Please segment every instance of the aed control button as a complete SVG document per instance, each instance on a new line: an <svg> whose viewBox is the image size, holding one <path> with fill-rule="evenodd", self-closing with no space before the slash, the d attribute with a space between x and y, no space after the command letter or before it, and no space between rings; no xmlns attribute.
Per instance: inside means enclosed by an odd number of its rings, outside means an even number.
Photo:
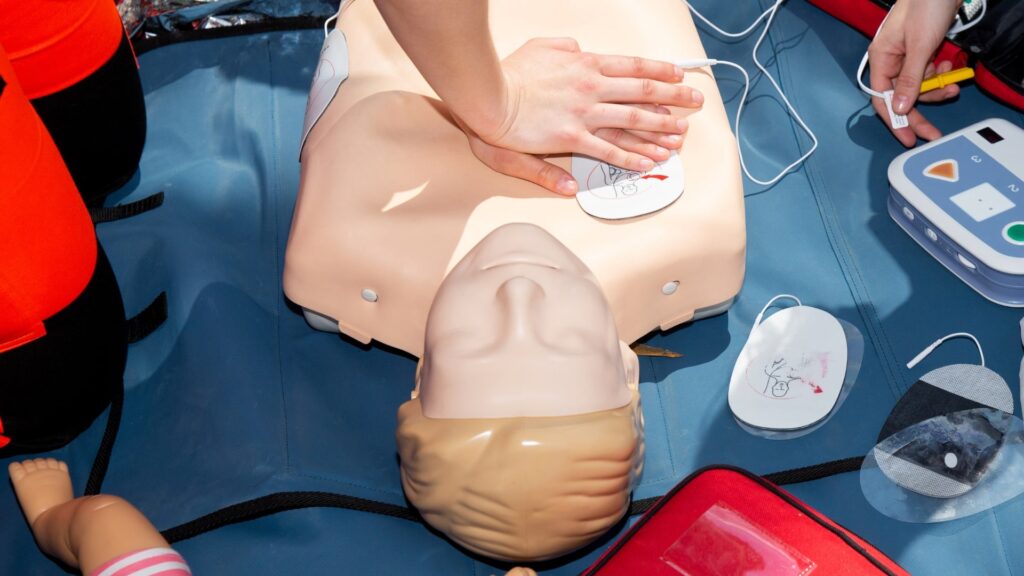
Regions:
<svg viewBox="0 0 1024 576"><path fill-rule="evenodd" d="M929 240L933 241L931 242L936 242L938 239L936 232L930 228L926 228L925 233Z"/></svg>
<svg viewBox="0 0 1024 576"><path fill-rule="evenodd" d="M903 206L902 211L904 215L909 221L913 221L915 218L914 212L909 208L908 207L904 207Z"/></svg>
<svg viewBox="0 0 1024 576"><path fill-rule="evenodd" d="M924 169L924 175L928 177L954 183L959 180L958 162L952 159L945 159L933 163Z"/></svg>
<svg viewBox="0 0 1024 576"><path fill-rule="evenodd" d="M957 258L962 265L972 271L976 269L976 265L971 261L966 258L961 254L957 254Z"/></svg>
<svg viewBox="0 0 1024 576"><path fill-rule="evenodd" d="M1020 245L1024 245L1024 222L1013 222L1004 227L1003 231L1003 235L1006 240L1013 244Z"/></svg>

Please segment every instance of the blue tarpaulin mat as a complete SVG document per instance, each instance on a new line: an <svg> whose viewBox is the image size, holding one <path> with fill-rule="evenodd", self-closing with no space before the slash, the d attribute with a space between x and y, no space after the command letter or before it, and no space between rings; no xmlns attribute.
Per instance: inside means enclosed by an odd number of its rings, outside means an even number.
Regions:
<svg viewBox="0 0 1024 576"><path fill-rule="evenodd" d="M129 349L124 420L104 489L132 501L163 529L231 504L281 490L326 490L403 505L394 437L395 411L411 390L416 361L407 356L310 329L281 292L283 258L298 182L298 146L306 95L323 36L318 30L253 34L168 45L140 58L149 120L148 139L138 176L107 202L133 201L162 190L167 195L163 207L130 219L102 224L98 230L122 288L128 314L139 312L159 290L167 291L169 316L164 326ZM945 363L976 362L976 350L967 340L947 344L912 371L903 365L924 346L949 332L970 331L981 339L990 366L1016 388L1021 352L1018 310L1000 307L981 298L921 250L887 215L887 165L903 149L876 117L852 77L868 40L801 0L785 3L760 54L822 143L802 169L765 191L747 182L748 275L738 300L728 313L650 337L647 342L683 353L681 358L643 358L641 391L647 427L646 468L636 498L661 495L680 479L703 464L726 463L765 473L868 453L897 398L924 372ZM507 568L467 554L422 524L355 511L307 508L227 527L176 545L198 574L496 574ZM760 307L777 293L793 293L857 326L866 338L865 358L858 382L842 409L822 428L798 440L774 441L749 435L737 425L727 409L726 389L733 364ZM791 492L876 545L915 574L1024 574L1024 497L958 522L928 525L900 523L876 513L862 496L856 473L790 486ZM809 146L764 78L757 76L743 119L741 144L756 175L774 174ZM0 573L21 575L65 573L37 551L10 489L0 492ZM1022 125L1021 115L968 86L956 102L924 109L928 117L947 132L994 115ZM767 1L716 2L694 3L725 29L740 30L771 4ZM67 460L80 491L105 424L102 416L84 435L52 455ZM708 56L736 61L753 70L750 52L755 38L724 43L701 29ZM616 533L584 551L541 567L553 574L573 574L590 564ZM714 70L731 116L735 111L743 82L736 71L721 67Z"/></svg>

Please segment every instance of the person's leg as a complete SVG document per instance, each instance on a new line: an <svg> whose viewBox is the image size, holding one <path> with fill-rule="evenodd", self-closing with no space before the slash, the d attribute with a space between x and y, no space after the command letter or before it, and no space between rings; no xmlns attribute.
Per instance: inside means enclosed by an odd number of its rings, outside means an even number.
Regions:
<svg viewBox="0 0 1024 576"><path fill-rule="evenodd" d="M103 495L74 498L69 474L65 463L49 458L9 464L9 473L20 505L40 548L46 553L71 566L79 567L85 574L90 574L109 561L133 552L154 548L168 548L168 543L145 517L129 503L116 496Z"/></svg>

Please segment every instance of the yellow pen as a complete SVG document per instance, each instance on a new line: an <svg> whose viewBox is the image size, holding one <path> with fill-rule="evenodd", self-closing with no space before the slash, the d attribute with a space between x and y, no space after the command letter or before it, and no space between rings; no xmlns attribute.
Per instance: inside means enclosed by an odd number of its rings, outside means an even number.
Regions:
<svg viewBox="0 0 1024 576"><path fill-rule="evenodd" d="M926 79L922 82L920 93L924 93L967 80L974 78L974 70L969 67L965 67L943 73L937 74Z"/></svg>

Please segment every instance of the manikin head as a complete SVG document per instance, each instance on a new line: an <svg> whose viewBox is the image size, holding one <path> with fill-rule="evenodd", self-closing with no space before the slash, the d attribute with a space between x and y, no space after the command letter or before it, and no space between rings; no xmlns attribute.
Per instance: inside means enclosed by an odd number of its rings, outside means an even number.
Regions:
<svg viewBox="0 0 1024 576"><path fill-rule="evenodd" d="M547 232L531 224L508 224L489 234L454 267L438 290L427 321L425 349L413 397L399 408L397 435L405 493L427 522L468 549L495 558L513 561L537 561L565 554L596 539L624 515L643 460L643 424L639 406L637 357L619 340L610 310L596 279L581 261Z"/></svg>

